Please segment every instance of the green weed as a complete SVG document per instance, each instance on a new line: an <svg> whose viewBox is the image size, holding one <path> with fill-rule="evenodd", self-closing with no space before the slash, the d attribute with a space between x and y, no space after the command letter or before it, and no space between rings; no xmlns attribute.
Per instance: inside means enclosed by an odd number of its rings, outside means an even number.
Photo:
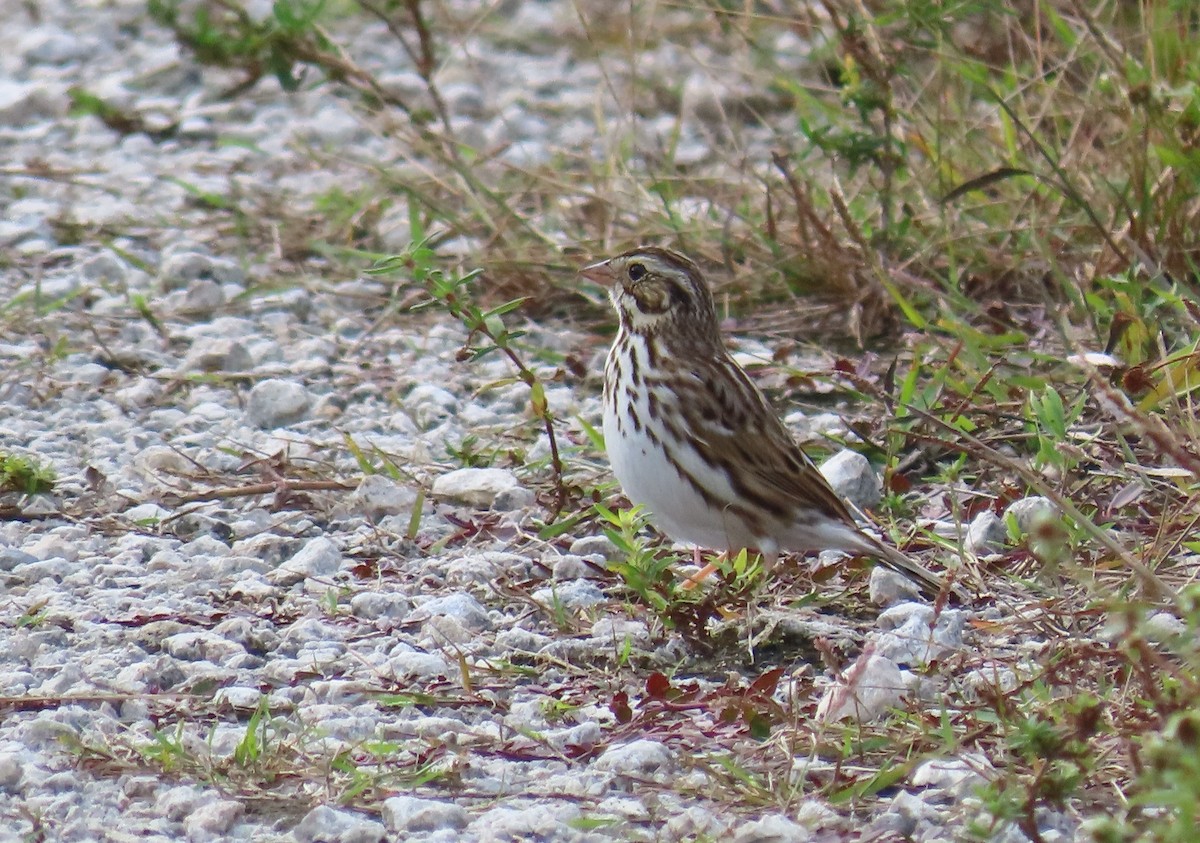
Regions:
<svg viewBox="0 0 1200 843"><path fill-rule="evenodd" d="M56 480L55 472L50 467L40 464L33 459L9 453L0 453L0 491L14 491L29 494L47 493L53 491Z"/></svg>

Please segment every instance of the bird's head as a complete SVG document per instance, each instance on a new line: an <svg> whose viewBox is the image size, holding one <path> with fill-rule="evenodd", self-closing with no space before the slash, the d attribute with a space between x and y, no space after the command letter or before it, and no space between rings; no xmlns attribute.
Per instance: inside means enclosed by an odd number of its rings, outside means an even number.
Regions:
<svg viewBox="0 0 1200 843"><path fill-rule="evenodd" d="M607 287L623 331L646 335L664 335L722 343L712 295L698 267L688 259L672 251L655 247L640 247L582 269L581 275Z"/></svg>

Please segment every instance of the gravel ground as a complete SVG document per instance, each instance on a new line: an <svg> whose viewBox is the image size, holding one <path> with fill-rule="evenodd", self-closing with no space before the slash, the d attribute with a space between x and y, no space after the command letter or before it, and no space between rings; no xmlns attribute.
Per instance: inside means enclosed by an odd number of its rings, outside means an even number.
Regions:
<svg viewBox="0 0 1200 843"><path fill-rule="evenodd" d="M352 161L396 159L394 145L330 86L286 95L269 79L242 97L222 98L235 75L200 71L137 3L0 2L9 47L0 58L0 237L6 332L0 340L0 450L34 457L58 474L53 494L7 495L0 530L0 840L286 841L955 839L980 808L970 791L991 769L978 755L926 760L898 787L851 810L805 796L804 782L826 780L833 765L778 727L761 743L720 711L761 670L706 668L684 645L626 606L603 562L616 552L593 528L539 542L546 471L501 458L490 468L465 467L449 453L519 451L536 466L547 454L522 384L484 388L513 374L502 358L458 363L465 330L434 311L381 321L388 283L249 252L234 223L200 195L227 197L268 226L270 208L310 208L334 186L350 194L371 175ZM511 30L529 38L460 44L444 70L443 91L460 129L512 165L551 160L554 150L602 146L595 106L617 118L600 66L532 45L573 25L571 4L511 3ZM907 668L963 652L968 613L908 602L880 575L872 595L892 608L861 623L794 612L773 621L800 639L826 638L864 656L842 684L783 647L774 702L799 715L866 719L896 703L938 712L949 681ZM529 344L583 361L594 374L555 382L547 391L578 480L602 482L604 462L588 451L579 418L598 424L596 339L552 326L534 330ZM676 155L700 165L710 154L703 116L737 98L706 85L693 49L681 70L683 97L699 117L684 124ZM69 116L71 87L79 85L143 119L149 130L120 135L95 116ZM698 705L673 711L648 688L652 675L677 669ZM723 758L770 758L771 786L751 785L705 754L717 746ZM379 237L399 249L408 238L406 213L379 219ZM1073 839L1068 816L1038 816L1043 841ZM999 521L973 524L971 539L981 549L1005 536ZM646 72L681 60L667 43L647 56ZM420 78L400 67L389 81L419 92ZM381 28L347 35L370 54ZM365 476L348 442L371 464L399 468ZM653 133L674 123L667 114L645 121ZM791 33L780 34L780 49L803 53ZM1007 826L996 840L1027 839ZM138 315L139 296L157 321ZM621 699L639 716L621 718Z"/></svg>

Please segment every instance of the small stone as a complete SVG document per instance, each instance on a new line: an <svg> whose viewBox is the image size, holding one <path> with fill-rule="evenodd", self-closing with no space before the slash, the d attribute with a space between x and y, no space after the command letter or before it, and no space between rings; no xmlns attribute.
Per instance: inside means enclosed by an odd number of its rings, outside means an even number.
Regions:
<svg viewBox="0 0 1200 843"><path fill-rule="evenodd" d="M158 811L168 819L178 822L182 821L203 804L215 798L213 794L197 786L182 785L160 792L155 804Z"/></svg>
<svg viewBox="0 0 1200 843"><path fill-rule="evenodd" d="M183 301L179 309L181 313L197 316L211 315L225 304L226 300L225 294L220 284L210 279L202 278L190 282L187 286Z"/></svg>
<svg viewBox="0 0 1200 843"><path fill-rule="evenodd" d="M497 493L491 505L491 509L498 512L509 512L526 508L532 505L536 499L533 491L521 486L504 489Z"/></svg>
<svg viewBox="0 0 1200 843"><path fill-rule="evenodd" d="M437 498L480 509L495 509L499 511L517 508L514 504L523 506L533 502L533 492L521 486L515 474L507 469L491 468L462 468L440 476L433 482L432 493Z"/></svg>
<svg viewBox="0 0 1200 843"><path fill-rule="evenodd" d="M31 65L52 65L61 66L83 61L95 53L96 45L90 44L74 34L52 26L44 25L30 31L22 38L17 46L17 51L23 55L26 62Z"/></svg>
<svg viewBox="0 0 1200 843"><path fill-rule="evenodd" d="M860 722L868 722L877 719L890 710L903 704L907 687L899 667L889 659L870 653L864 653L844 674L837 682L829 687L817 706L817 718L829 722L849 719Z"/></svg>
<svg viewBox="0 0 1200 843"><path fill-rule="evenodd" d="M821 466L820 471L833 489L839 496L847 499L855 506L861 509L869 509L875 507L882 498L882 490L881 481L866 457L856 451L843 450L829 459Z"/></svg>
<svg viewBox="0 0 1200 843"><path fill-rule="evenodd" d="M486 585L502 577L528 577L530 573L530 562L526 557L516 554L499 551L470 554L457 559L450 563L446 570L445 577L447 583L458 586L475 584Z"/></svg>
<svg viewBox="0 0 1200 843"><path fill-rule="evenodd" d="M604 735L599 722L589 720L566 729L553 733L552 737L548 735L553 744L560 749L568 748L583 749L593 747L600 743Z"/></svg>
<svg viewBox="0 0 1200 843"><path fill-rule="evenodd" d="M984 510L976 515L972 520L968 528L964 546L967 551L977 556L984 556L1001 551L1006 543L1008 536L1007 529L1002 519L990 510Z"/></svg>
<svg viewBox="0 0 1200 843"><path fill-rule="evenodd" d="M476 820L463 835L452 839L464 839L484 841L502 841L515 843L519 841L552 841L562 839L561 832L582 814L579 806L560 800L558 804L552 806L537 804L527 807L511 807L503 803L490 809Z"/></svg>
<svg viewBox="0 0 1200 843"><path fill-rule="evenodd" d="M26 750L7 750L0 752L0 790L12 793L17 790L22 780L25 768L31 765L32 753Z"/></svg>
<svg viewBox="0 0 1200 843"><path fill-rule="evenodd" d="M568 580L549 587L538 589L531 595L533 600L553 611L555 607L571 610L585 609L608 602L608 598L595 584L587 580Z"/></svg>
<svg viewBox="0 0 1200 843"><path fill-rule="evenodd" d="M910 793L906 790L902 790L892 798L892 811L909 820L912 827L916 827L917 820L928 819L936 819L938 814L937 808L932 806L918 795Z"/></svg>
<svg viewBox="0 0 1200 843"><path fill-rule="evenodd" d="M171 515L169 511L153 503L146 503L132 507L124 512L124 517L132 523L140 525L155 525Z"/></svg>
<svg viewBox="0 0 1200 843"><path fill-rule="evenodd" d="M471 595L463 593L455 593L429 599L419 605L417 611L421 615L429 618L446 617L456 620L469 629L480 631L492 628L492 623L484 607Z"/></svg>
<svg viewBox="0 0 1200 843"><path fill-rule="evenodd" d="M597 555L601 556L607 561L612 561L621 557L621 553L605 535L581 537L573 541L569 548L569 553L574 555L583 557Z"/></svg>
<svg viewBox="0 0 1200 843"><path fill-rule="evenodd" d="M30 584L43 580L50 580L60 583L75 572L75 565L60 557L52 557L45 560L39 560L14 570L13 575L21 582Z"/></svg>
<svg viewBox="0 0 1200 843"><path fill-rule="evenodd" d="M45 493L30 495L25 498L21 507L21 512L28 517L43 517L55 515L62 511L61 503L54 495Z"/></svg>
<svg viewBox="0 0 1200 843"><path fill-rule="evenodd" d="M338 628L317 618L303 618L293 622L284 629L275 650L285 655L295 656L304 651L313 652L320 649L339 650L345 649L340 641L344 633Z"/></svg>
<svg viewBox="0 0 1200 843"><path fill-rule="evenodd" d="M241 556L250 556L260 560L270 567L277 567L287 560L293 557L308 542L289 537L263 533L258 535L254 535L234 543L231 549L234 554Z"/></svg>
<svg viewBox="0 0 1200 843"><path fill-rule="evenodd" d="M379 474L372 474L364 477L353 494L354 506L373 522L377 522L382 518L390 515L407 514L411 512L418 496L411 487L398 483L389 477Z"/></svg>
<svg viewBox="0 0 1200 843"><path fill-rule="evenodd" d="M112 369L96 363L85 363L75 368L71 374L73 382L97 387L104 383L112 374Z"/></svg>
<svg viewBox="0 0 1200 843"><path fill-rule="evenodd" d="M581 556L569 554L555 560L552 570L552 578L557 581L566 581L585 578L602 579L606 578L606 573L600 565L595 564Z"/></svg>
<svg viewBox="0 0 1200 843"><path fill-rule="evenodd" d="M37 557L29 553L10 547L0 547L0 572L10 572L19 565L25 565L39 561Z"/></svg>
<svg viewBox="0 0 1200 843"><path fill-rule="evenodd" d="M14 247L26 242L32 245L49 243L55 234L48 221L57 213L55 204L30 197L29 199L19 199L8 203L5 214L0 215L0 246ZM39 287L41 295L50 298L74 294L79 290L79 278L74 275L48 275L35 285L21 287L20 292L31 292ZM2 113L7 82L0 76L0 113Z"/></svg>
<svg viewBox="0 0 1200 843"><path fill-rule="evenodd" d="M57 535L49 534L43 536L24 550L37 559L42 561L53 558L57 558L72 562L77 560L79 555L78 548L75 544Z"/></svg>
<svg viewBox="0 0 1200 843"><path fill-rule="evenodd" d="M219 338L211 340L198 339L193 345L180 369L180 373L193 372L244 372L253 368L253 361L246 347L239 341L226 338Z"/></svg>
<svg viewBox="0 0 1200 843"><path fill-rule="evenodd" d="M11 78L0 78L0 124L13 128L26 125L43 118L54 116L66 110L66 98L58 94L44 82L32 82L18 81ZM0 225L0 240L4 240L4 227ZM9 243L16 243L15 239Z"/></svg>
<svg viewBox="0 0 1200 843"><path fill-rule="evenodd" d="M409 210L404 203L396 203L389 206L380 216L375 225L375 235L378 239L384 251L395 254L404 252L411 247L412 243Z"/></svg>
<svg viewBox="0 0 1200 843"><path fill-rule="evenodd" d="M902 665L921 665L962 650L964 645L963 635L968 617L967 611L947 609L935 614L932 607L924 603L908 602L890 608L881 613L875 623L882 632L872 638L873 652Z"/></svg>
<svg viewBox="0 0 1200 843"><path fill-rule="evenodd" d="M301 384L279 379L268 379L257 384L250 391L247 407L247 415L250 423L261 429L272 429L294 423L304 419L312 402L311 394Z"/></svg>
<svg viewBox="0 0 1200 843"><path fill-rule="evenodd" d="M650 642L650 633L646 624L640 621L614 617L604 617L595 622L590 631L590 637L614 646L620 651L629 641L644 646Z"/></svg>
<svg viewBox="0 0 1200 843"><path fill-rule="evenodd" d="M204 661L220 664L233 657L245 653L244 647L209 631L179 633L168 637L162 641L162 649L175 658L186 661Z"/></svg>
<svg viewBox="0 0 1200 843"><path fill-rule="evenodd" d="M220 799L201 806L187 816L184 826L189 841L210 840L226 834L243 816L245 808L242 803L232 800Z"/></svg>
<svg viewBox="0 0 1200 843"><path fill-rule="evenodd" d="M430 679L451 674L450 666L444 658L435 654L419 652L412 650L399 653L391 658L388 663L393 675L398 678Z"/></svg>
<svg viewBox="0 0 1200 843"><path fill-rule="evenodd" d="M186 541L192 541L202 538L208 538L222 543L231 536L230 527L225 523L215 518L198 511L190 511L171 521L169 528L174 535Z"/></svg>
<svg viewBox="0 0 1200 843"><path fill-rule="evenodd" d="M134 457L134 464L142 474L152 477L159 474L188 475L196 466L187 457L176 448L164 445L152 445L145 448Z"/></svg>
<svg viewBox="0 0 1200 843"><path fill-rule="evenodd" d="M1157 612L1146 619L1141 628L1142 632L1151 643L1168 643L1178 640L1188 632L1187 624L1179 618L1167 612Z"/></svg>
<svg viewBox="0 0 1200 843"><path fill-rule="evenodd" d="M307 578L332 576L341 569L343 556L337 545L329 539L323 536L311 540L289 559L268 575L268 579L274 584L285 586L293 585Z"/></svg>
<svg viewBox="0 0 1200 843"><path fill-rule="evenodd" d="M733 843L807 843L812 837L808 829L779 814L771 814L742 824L733 835Z"/></svg>
<svg viewBox="0 0 1200 843"><path fill-rule="evenodd" d="M364 592L353 596L350 601L350 611L353 616L365 620L377 620L384 619L397 622L403 620L411 611L411 603L402 595L393 593L373 592Z"/></svg>
<svg viewBox="0 0 1200 843"><path fill-rule="evenodd" d="M814 798L804 800L794 812L796 821L808 828L814 830L833 828L840 818L839 814L822 801Z"/></svg>
<svg viewBox="0 0 1200 843"><path fill-rule="evenodd" d="M611 746L593 763L593 769L627 775L663 773L668 772L674 767L674 757L670 749L662 743L647 739L640 739Z"/></svg>
<svg viewBox="0 0 1200 843"><path fill-rule="evenodd" d="M944 791L944 801L957 802L969 795L977 788L986 784L987 778L993 771L993 767L983 755L971 753L958 758L940 758L927 761L918 766L911 775L910 782L913 786Z"/></svg>
<svg viewBox="0 0 1200 843"><path fill-rule="evenodd" d="M191 282L201 279L210 280L219 284L231 283L241 285L245 282L244 272L235 262L193 252L178 252L166 258L160 266L159 275L164 290L186 289Z"/></svg>
<svg viewBox="0 0 1200 843"><path fill-rule="evenodd" d="M193 115L184 118L178 125L177 136L181 138L196 139L213 139L216 135L216 131L213 126L212 121L205 117L197 115Z"/></svg>
<svg viewBox="0 0 1200 843"><path fill-rule="evenodd" d="M1049 499L1041 496L1032 496L1014 502L1005 510L1004 520L1007 521L1010 516L1014 519L1018 528L1022 534L1032 533L1039 526L1048 520L1056 517L1057 509Z"/></svg>
<svg viewBox="0 0 1200 843"><path fill-rule="evenodd" d="M887 606L920 598L920 589L914 581L896 571L877 565L872 569L868 585L869 591L869 598L874 605Z"/></svg>
<svg viewBox="0 0 1200 843"><path fill-rule="evenodd" d="M454 414L458 408L458 397L444 388L433 384L419 384L408 393L403 400L403 404L421 430L427 430L439 425Z"/></svg>
<svg viewBox="0 0 1200 843"><path fill-rule="evenodd" d="M103 251L79 264L79 274L86 280L108 287L124 287L130 275L130 265L109 251Z"/></svg>
<svg viewBox="0 0 1200 843"><path fill-rule="evenodd" d="M691 805L677 812L667 820L664 826L664 839L671 840L723 840L731 834L731 821L717 816L711 809L697 805Z"/></svg>
<svg viewBox="0 0 1200 843"><path fill-rule="evenodd" d="M256 688L237 686L230 686L218 690L214 696L214 700L218 705L225 704L236 710L244 712L257 710L262 699L262 692Z"/></svg>
<svg viewBox="0 0 1200 843"><path fill-rule="evenodd" d="M386 838L386 830L383 824L365 818L349 811L337 809L322 805L310 810L292 832L298 843L382 843Z"/></svg>
<svg viewBox="0 0 1200 843"><path fill-rule="evenodd" d="M388 830L394 832L433 832L441 830L461 830L469 824L469 817L463 808L450 802L407 796L395 796L385 800L382 806L382 817Z"/></svg>
<svg viewBox="0 0 1200 843"><path fill-rule="evenodd" d="M347 148L359 144L366 133L361 121L344 107L336 104L332 104L319 109L312 121L306 121L303 125L303 133L306 138L318 141L320 146L331 148Z"/></svg>
<svg viewBox="0 0 1200 843"><path fill-rule="evenodd" d="M1011 667L1001 664L994 664L970 671L963 675L961 682L965 691L971 698L987 700L999 698L1013 691L1019 684L1018 674Z"/></svg>

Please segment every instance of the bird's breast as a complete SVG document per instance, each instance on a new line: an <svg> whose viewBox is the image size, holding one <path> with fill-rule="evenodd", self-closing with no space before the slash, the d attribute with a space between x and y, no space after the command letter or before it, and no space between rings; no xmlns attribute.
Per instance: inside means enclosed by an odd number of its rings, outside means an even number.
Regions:
<svg viewBox="0 0 1200 843"><path fill-rule="evenodd" d="M607 361L603 426L606 448L612 469L628 499L649 509L653 523L673 538L719 549L752 545L762 530L747 522L749 516L739 503L726 471L704 457L701 441L689 430L689 409L679 403L679 394L672 391L664 373L646 371L646 357L618 345Z"/></svg>

